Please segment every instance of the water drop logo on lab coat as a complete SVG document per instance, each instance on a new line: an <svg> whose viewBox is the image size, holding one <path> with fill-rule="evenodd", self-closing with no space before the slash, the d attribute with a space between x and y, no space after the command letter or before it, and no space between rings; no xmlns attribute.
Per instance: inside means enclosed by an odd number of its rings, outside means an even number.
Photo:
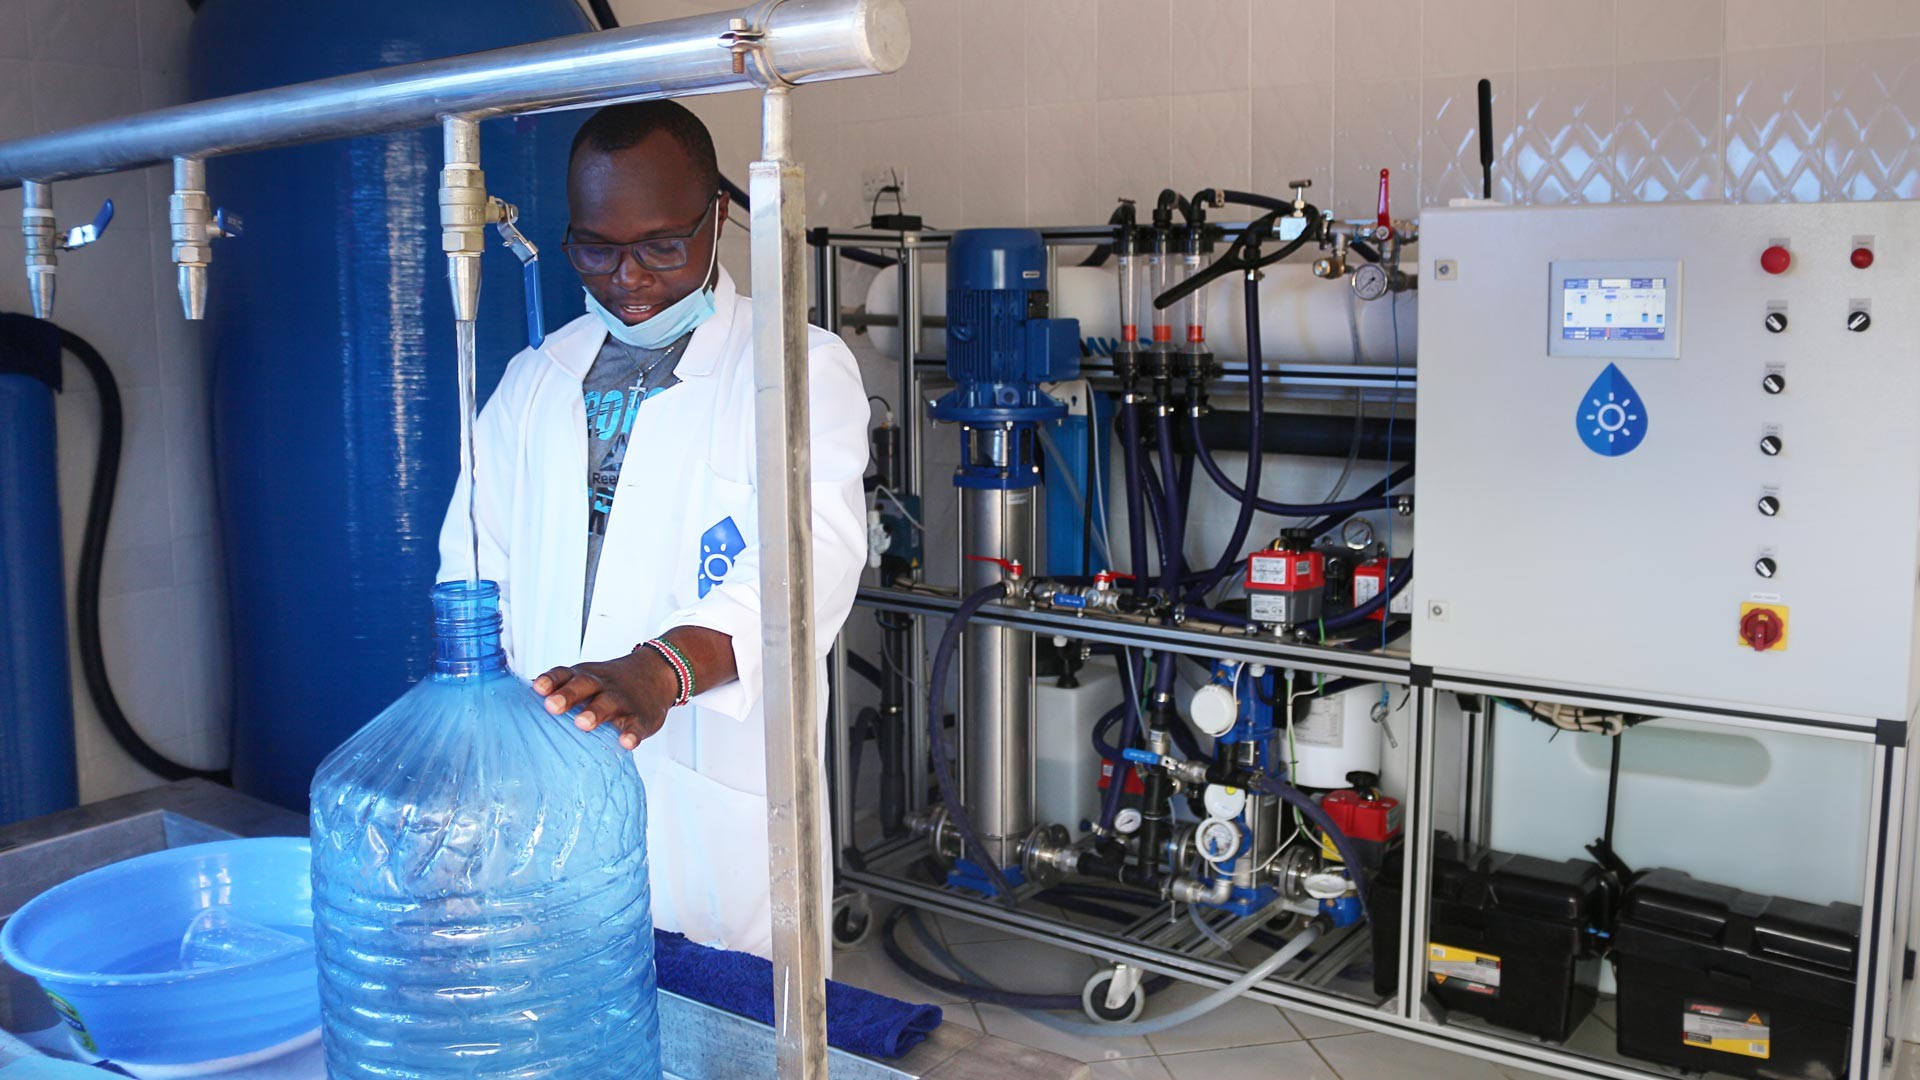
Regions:
<svg viewBox="0 0 1920 1080"><path fill-rule="evenodd" d="M1646 407L1638 392L1616 365L1609 364L1583 396L1575 415L1576 429L1583 443L1595 453L1609 457L1622 456L1637 448L1645 438L1648 424Z"/></svg>
<svg viewBox="0 0 1920 1080"><path fill-rule="evenodd" d="M697 574L698 596L704 597L725 578L744 546L744 539L732 517L728 515L702 534L699 566Z"/></svg>

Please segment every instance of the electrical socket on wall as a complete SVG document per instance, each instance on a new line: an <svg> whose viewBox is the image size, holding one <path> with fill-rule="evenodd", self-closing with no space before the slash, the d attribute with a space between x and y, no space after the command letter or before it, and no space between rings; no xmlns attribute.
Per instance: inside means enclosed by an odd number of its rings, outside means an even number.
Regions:
<svg viewBox="0 0 1920 1080"><path fill-rule="evenodd" d="M890 212L893 208L893 197L891 191L882 198L881 191L889 186L897 185L902 205L908 197L908 184L906 171L897 167L880 167L863 172L861 201L868 207L872 207L878 198L881 212Z"/></svg>

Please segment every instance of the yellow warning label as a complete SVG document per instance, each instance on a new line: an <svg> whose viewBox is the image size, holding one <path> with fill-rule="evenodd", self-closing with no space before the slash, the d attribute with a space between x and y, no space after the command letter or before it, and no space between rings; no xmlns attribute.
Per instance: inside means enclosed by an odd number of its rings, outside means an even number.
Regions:
<svg viewBox="0 0 1920 1080"><path fill-rule="evenodd" d="M1758 1059L1769 1059L1771 1051L1771 1036L1769 1020L1764 1012L1729 1007L1688 1000L1683 1017L1683 1041L1690 1047Z"/></svg>
<svg viewBox="0 0 1920 1080"><path fill-rule="evenodd" d="M1445 985L1452 980L1458 989L1471 993L1492 997L1499 997L1501 978L1501 962L1498 956L1431 942L1428 951L1428 971L1436 985Z"/></svg>

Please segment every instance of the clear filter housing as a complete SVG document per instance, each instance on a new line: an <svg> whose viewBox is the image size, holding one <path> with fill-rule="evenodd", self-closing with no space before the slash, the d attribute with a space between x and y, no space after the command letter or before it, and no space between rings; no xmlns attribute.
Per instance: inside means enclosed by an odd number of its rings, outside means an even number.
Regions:
<svg viewBox="0 0 1920 1080"><path fill-rule="evenodd" d="M545 712L540 698L508 671L501 643L498 587L484 582L442 582L432 592L436 635L434 671L322 762L311 788L314 909L326 1057L330 1078L436 1077L594 1080L661 1077L643 789L636 770L608 726L588 734Z"/></svg>

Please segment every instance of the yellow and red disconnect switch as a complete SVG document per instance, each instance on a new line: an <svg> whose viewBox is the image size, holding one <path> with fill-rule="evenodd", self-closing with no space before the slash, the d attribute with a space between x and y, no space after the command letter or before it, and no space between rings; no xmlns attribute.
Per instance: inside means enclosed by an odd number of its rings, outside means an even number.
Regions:
<svg viewBox="0 0 1920 1080"><path fill-rule="evenodd" d="M1742 603L1738 639L1741 646L1758 652L1786 650L1788 643L1788 609L1785 605L1762 603Z"/></svg>

